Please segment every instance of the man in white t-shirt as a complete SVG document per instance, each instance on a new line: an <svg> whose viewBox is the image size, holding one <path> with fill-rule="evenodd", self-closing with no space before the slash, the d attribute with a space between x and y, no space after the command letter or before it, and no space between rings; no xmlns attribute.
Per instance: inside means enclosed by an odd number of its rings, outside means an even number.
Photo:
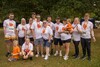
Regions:
<svg viewBox="0 0 100 67"><path fill-rule="evenodd" d="M33 54L33 45L34 44L30 43L30 39L26 38L25 41L26 42L22 45L22 49L21 54L23 56L23 60L24 58L25 60L29 58L31 59L29 60L32 60Z"/></svg>
<svg viewBox="0 0 100 67"><path fill-rule="evenodd" d="M82 59L84 60L86 57L86 52L87 50L88 60L91 61L91 39L92 37L95 43L96 40L94 35L93 26L92 22L89 21L89 14L87 12L84 17L85 22L84 20L82 23L82 32L83 32L81 37L81 41L83 54Z"/></svg>
<svg viewBox="0 0 100 67"><path fill-rule="evenodd" d="M7 48L7 52L6 57L8 57L10 53L10 46L12 45L12 41L16 38L16 31L15 33L16 27L16 22L12 19L14 19L14 14L12 13L9 14L9 19L4 20L3 25L4 33L5 37L5 41L7 45L6 44Z"/></svg>
<svg viewBox="0 0 100 67"><path fill-rule="evenodd" d="M39 47L41 47L41 56L44 57L43 52L43 42L42 33L41 29L42 31L43 22L40 21L40 15L37 15L37 21L33 23L31 28L32 30L34 41L35 46L36 45L37 54L36 55L37 58L39 55Z"/></svg>
<svg viewBox="0 0 100 67"><path fill-rule="evenodd" d="M62 49L62 43L60 33L59 35L58 31L60 28L60 26L64 25L60 22L60 18L58 16L56 19L56 23L54 25L54 33L55 31L54 38L54 43L56 52L55 52L54 56L57 56L59 54L59 56L62 56L62 52L61 47ZM60 45L60 47L57 46ZM59 53L58 52L59 50Z"/></svg>
<svg viewBox="0 0 100 67"><path fill-rule="evenodd" d="M33 44L34 39L33 38L31 27L32 27L33 19L31 18L30 17L29 22L30 23L26 24L26 37L30 39L30 40Z"/></svg>
<svg viewBox="0 0 100 67"><path fill-rule="evenodd" d="M48 27L49 25L52 30L54 34L54 23L52 21L52 17L50 16L47 17ZM53 43L52 45L53 41L53 39L52 37L51 44L51 54L53 54Z"/></svg>
<svg viewBox="0 0 100 67"><path fill-rule="evenodd" d="M21 25L20 23L17 27L17 29L18 41L20 46L22 46L25 41L26 35L26 22L25 18L22 18L21 21Z"/></svg>
<svg viewBox="0 0 100 67"><path fill-rule="evenodd" d="M80 42L81 36L82 31L79 18L77 16L74 20L73 25L72 23L73 29L73 31L72 36L75 49L75 54L72 56L75 56L75 58L79 58L79 47L78 47Z"/></svg>

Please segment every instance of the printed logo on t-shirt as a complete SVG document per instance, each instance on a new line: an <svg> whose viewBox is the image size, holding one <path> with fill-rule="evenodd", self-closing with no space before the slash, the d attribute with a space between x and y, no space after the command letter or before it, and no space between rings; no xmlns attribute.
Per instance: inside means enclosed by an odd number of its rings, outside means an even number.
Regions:
<svg viewBox="0 0 100 67"><path fill-rule="evenodd" d="M56 27L56 31L58 31L59 27L57 25Z"/></svg>
<svg viewBox="0 0 100 67"><path fill-rule="evenodd" d="M86 30L87 26L87 24L85 22L83 25L84 30Z"/></svg>
<svg viewBox="0 0 100 67"><path fill-rule="evenodd" d="M45 33L45 29L43 29L42 33Z"/></svg>
<svg viewBox="0 0 100 67"><path fill-rule="evenodd" d="M62 31L65 31L65 27L62 27Z"/></svg>
<svg viewBox="0 0 100 67"><path fill-rule="evenodd" d="M10 22L9 25L9 26L13 27L11 26L14 26L14 24Z"/></svg>
<svg viewBox="0 0 100 67"><path fill-rule="evenodd" d="M22 27L22 30L25 31L25 29L26 28Z"/></svg>
<svg viewBox="0 0 100 67"><path fill-rule="evenodd" d="M41 28L41 26L38 22L37 27L37 28Z"/></svg>

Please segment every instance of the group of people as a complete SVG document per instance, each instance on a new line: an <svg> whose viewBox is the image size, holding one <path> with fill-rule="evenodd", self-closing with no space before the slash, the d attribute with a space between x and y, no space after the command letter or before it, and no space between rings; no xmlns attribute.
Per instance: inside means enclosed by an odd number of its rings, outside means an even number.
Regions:
<svg viewBox="0 0 100 67"><path fill-rule="evenodd" d="M46 20L41 21L41 17L40 15L33 12L31 18L29 18L29 22L27 23L26 24L26 19L24 18L21 19L21 23L16 27L16 22L14 20L14 14L12 13L9 14L9 18L5 20L4 19L3 25L4 29L5 41L7 48L7 52L6 56L9 57L8 61L13 61L18 60L21 55L23 59L28 59L29 57L31 61L34 54L35 54L36 58L37 57L41 56L42 57L46 60L48 60L50 55L53 52L51 51L55 51L54 56L56 56L58 55L62 57L63 56L62 53L63 48L64 48L65 54L63 58L64 60L68 60L70 48L70 44L72 40L75 48L75 52L73 56L76 58L79 58L79 43L81 42L83 54L84 55L80 58L84 60L86 57L86 53L87 51L88 59L89 60L91 60L91 39L92 37L95 43L96 40L94 35L93 26L92 22L89 21L89 17L90 17L88 13L87 12L84 16L84 20L80 26L80 19L77 17L75 17L73 22L71 25L71 19L64 18L62 21L62 23L60 17L58 17L55 19L56 23L53 23L52 21L52 17L50 16L48 16ZM10 48L10 47L13 46L13 49L11 53ZM34 46L34 50L33 48Z"/></svg>

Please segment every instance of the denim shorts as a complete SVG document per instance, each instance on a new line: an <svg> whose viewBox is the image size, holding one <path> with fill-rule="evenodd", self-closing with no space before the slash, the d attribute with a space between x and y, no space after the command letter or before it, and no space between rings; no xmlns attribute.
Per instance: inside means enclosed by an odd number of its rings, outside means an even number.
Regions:
<svg viewBox="0 0 100 67"><path fill-rule="evenodd" d="M50 47L51 43L52 42L47 42L49 41L44 39L44 47Z"/></svg>
<svg viewBox="0 0 100 67"><path fill-rule="evenodd" d="M40 39L35 39L34 42L35 45L43 45L44 41L43 43L43 38L38 38Z"/></svg>

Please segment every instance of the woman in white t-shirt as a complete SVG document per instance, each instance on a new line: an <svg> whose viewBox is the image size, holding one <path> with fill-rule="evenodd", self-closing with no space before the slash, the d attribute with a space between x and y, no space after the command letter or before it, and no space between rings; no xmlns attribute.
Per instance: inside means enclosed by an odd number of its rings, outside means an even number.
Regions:
<svg viewBox="0 0 100 67"><path fill-rule="evenodd" d="M75 49L75 54L72 56L76 56L74 57L76 58L80 57L78 56L79 54L79 47L78 47L80 42L81 36L82 31L79 18L76 17L74 20L73 25L72 23L73 29L73 31L72 36Z"/></svg>
<svg viewBox="0 0 100 67"><path fill-rule="evenodd" d="M24 42L26 37L26 22L25 18L22 18L21 21L21 25L20 23L17 27L17 32L19 44L21 47Z"/></svg>
<svg viewBox="0 0 100 67"><path fill-rule="evenodd" d="M68 20L70 19L67 20L65 17L63 21L63 26L60 27L59 32L60 33L62 42L65 48L65 53L64 60L67 60L68 58L69 52L69 48L71 40L71 34L73 30L67 31L67 24L68 26L67 21L70 21Z"/></svg>
<svg viewBox="0 0 100 67"><path fill-rule="evenodd" d="M33 45L34 44L30 43L30 39L26 38L25 41L25 42L22 46L21 57L22 55L24 60L25 58L25 60L29 58L31 59L29 60L32 60L33 54Z"/></svg>
<svg viewBox="0 0 100 67"><path fill-rule="evenodd" d="M52 37L53 33L52 29L49 27L47 21L44 20L43 23L42 34L44 42L44 46L46 49L46 54L44 59L47 60L49 56L49 54L51 42Z"/></svg>

